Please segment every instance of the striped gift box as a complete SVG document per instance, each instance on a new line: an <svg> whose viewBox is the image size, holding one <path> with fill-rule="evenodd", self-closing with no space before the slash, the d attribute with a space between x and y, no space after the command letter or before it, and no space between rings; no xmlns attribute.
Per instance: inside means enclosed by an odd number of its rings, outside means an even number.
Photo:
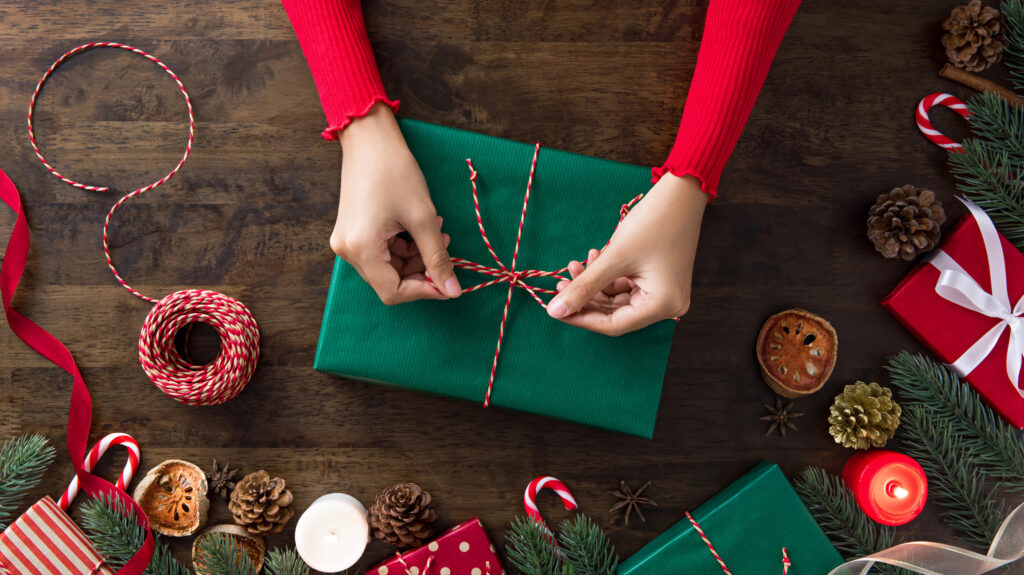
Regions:
<svg viewBox="0 0 1024 575"><path fill-rule="evenodd" d="M0 535L0 566L14 575L114 575L113 571L105 565L103 559L79 528L50 497L45 497L32 506Z"/></svg>

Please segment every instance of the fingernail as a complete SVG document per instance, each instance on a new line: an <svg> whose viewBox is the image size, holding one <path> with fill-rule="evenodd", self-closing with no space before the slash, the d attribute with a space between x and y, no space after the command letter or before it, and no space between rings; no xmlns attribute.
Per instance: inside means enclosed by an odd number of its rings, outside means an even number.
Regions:
<svg viewBox="0 0 1024 575"><path fill-rule="evenodd" d="M461 295L461 287L458 281L454 276L445 282L445 290L448 296L453 297L457 297Z"/></svg>
<svg viewBox="0 0 1024 575"><path fill-rule="evenodd" d="M566 315L568 311L566 305L562 302L560 297L557 296L552 299L548 305L547 310L550 317L556 318L560 318Z"/></svg>

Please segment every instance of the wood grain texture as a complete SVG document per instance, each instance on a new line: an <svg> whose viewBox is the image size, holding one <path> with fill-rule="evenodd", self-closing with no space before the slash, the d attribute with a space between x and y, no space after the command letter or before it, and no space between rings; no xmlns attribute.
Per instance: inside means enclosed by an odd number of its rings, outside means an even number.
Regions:
<svg viewBox="0 0 1024 575"><path fill-rule="evenodd" d="M943 62L939 25L955 1L806 2L798 13L721 184L721 196L708 211L697 263L692 310L678 327L653 442L526 415L325 376L311 367L332 261L327 242L335 211L340 157L338 146L318 138L324 122L313 83L283 10L276 0L38 2L7 0L0 4L0 135L5 151L2 166L23 192L33 234L33 249L16 306L71 347L95 397L93 436L117 430L133 434L143 446L144 469L172 456L207 465L211 457L286 477L300 510L326 491L345 491L370 504L375 493L396 481L417 481L434 494L446 526L479 514L495 539L521 507L520 492L535 474L554 474L571 486L584 509L609 529L623 557L632 553L763 458L779 463L790 476L811 463L839 471L849 452L834 445L826 432L827 405L838 388L857 379L886 381L881 366L891 353L922 349L877 303L911 267L879 258L864 235L865 213L877 194L904 183L932 187L958 216L943 153L919 136L911 112L919 97L937 90L967 96L964 89L934 75ZM660 164L672 143L699 48L705 1L374 0L366 4L368 26L388 90L409 117L636 164ZM113 256L129 282L156 297L187 286L216 289L245 301L261 324L262 360L248 391L220 408L191 408L172 402L150 384L137 363L135 343L148 306L118 287L104 265L99 232L113 196L81 192L46 174L29 149L24 119L29 96L41 72L66 49L95 39L125 42L156 54L180 75L194 97L197 131L193 156L171 183L122 208L112 226ZM71 177L123 192L160 177L175 163L185 140L184 105L167 75L139 57L108 49L78 56L53 76L38 105L38 132L44 153ZM761 322L770 314L789 306L802 306L830 318L839 333L840 352L835 374L822 392L796 404L806 415L790 438L765 437L761 404L773 396L760 380L752 349ZM70 381L0 328L0 435L37 431L51 436L61 454L38 494L59 494L70 472L63 440ZM644 523L627 530L611 524L609 492L620 479L655 482L649 492L659 503ZM922 518L897 532L907 538L950 539L932 504ZM951 115L936 113L936 126L958 136L964 129ZM360 567L368 567L391 552L373 543ZM1 249L14 216L0 209ZM554 522L565 516L547 499L542 506ZM226 505L214 503L214 518L228 520ZM123 454L100 467L111 477ZM291 527L270 545L290 543ZM173 541L184 558L190 542Z"/></svg>

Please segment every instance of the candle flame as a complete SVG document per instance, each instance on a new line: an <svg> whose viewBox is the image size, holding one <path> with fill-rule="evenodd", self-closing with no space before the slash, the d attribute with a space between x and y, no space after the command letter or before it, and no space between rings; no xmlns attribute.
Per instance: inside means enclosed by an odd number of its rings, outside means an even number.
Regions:
<svg viewBox="0 0 1024 575"><path fill-rule="evenodd" d="M904 499L909 495L909 491L901 486L897 485L893 491L894 496L899 499Z"/></svg>

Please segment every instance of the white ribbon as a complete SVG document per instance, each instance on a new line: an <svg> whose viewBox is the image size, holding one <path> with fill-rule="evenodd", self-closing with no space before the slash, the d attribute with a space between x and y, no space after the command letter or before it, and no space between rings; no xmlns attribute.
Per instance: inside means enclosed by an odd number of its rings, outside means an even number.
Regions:
<svg viewBox="0 0 1024 575"><path fill-rule="evenodd" d="M930 542L911 542L898 545L874 554L847 562L833 569L828 575L866 575L875 563L891 564L923 575L979 575L1004 566L1024 557L1024 504L1014 509L1004 521L997 532L986 555L949 545Z"/></svg>
<svg viewBox="0 0 1024 575"><path fill-rule="evenodd" d="M991 287L991 293L985 291L954 259L941 249L935 252L929 262L941 272L934 291L941 297L957 305L999 321L967 349L951 366L956 372L965 377L980 365L989 355L996 346L1004 331L1009 328L1010 333L1006 358L1006 373L1015 390L1024 398L1024 392L1019 385L1019 376L1024 355L1024 323L1019 316L1024 315L1024 295L1012 307L1008 292L1005 260L1000 237L988 215L971 201L960 198L978 224L987 258Z"/></svg>

